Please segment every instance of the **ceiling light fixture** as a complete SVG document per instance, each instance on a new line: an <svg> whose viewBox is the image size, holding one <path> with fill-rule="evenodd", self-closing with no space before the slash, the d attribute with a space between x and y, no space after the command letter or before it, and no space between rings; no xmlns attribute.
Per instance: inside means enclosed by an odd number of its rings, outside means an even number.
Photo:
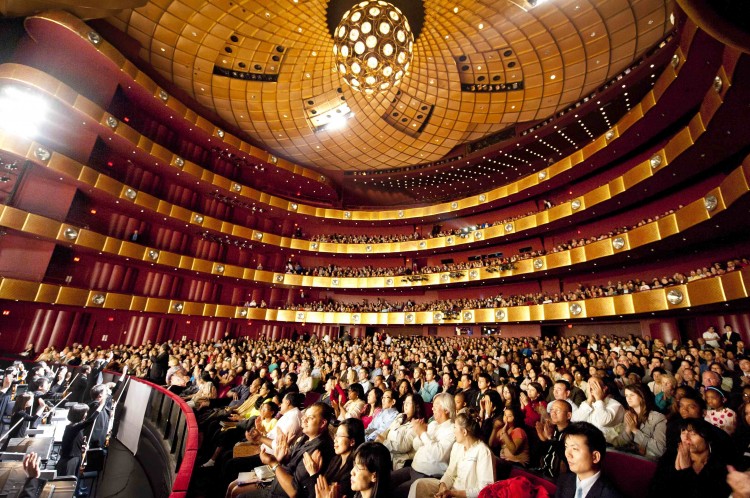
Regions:
<svg viewBox="0 0 750 498"><path fill-rule="evenodd" d="M407 73L412 60L414 37L407 19L397 7L382 0L369 0L361 2L345 13L335 32L333 50L336 62L336 69L351 88L368 96L385 91L399 84L403 76Z"/></svg>

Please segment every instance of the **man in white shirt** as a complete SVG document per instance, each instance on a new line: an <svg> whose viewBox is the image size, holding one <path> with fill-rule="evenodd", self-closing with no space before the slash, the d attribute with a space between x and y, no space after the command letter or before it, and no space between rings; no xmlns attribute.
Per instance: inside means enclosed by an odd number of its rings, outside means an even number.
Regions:
<svg viewBox="0 0 750 498"><path fill-rule="evenodd" d="M705 341L707 345L715 349L719 349L720 347L719 341L721 337L716 331L715 327L711 326L701 335Z"/></svg>
<svg viewBox="0 0 750 498"><path fill-rule="evenodd" d="M574 412L572 417L572 421L577 422L589 422L603 432L608 441L616 435L614 428L623 422L625 410L621 404L608 394L608 389L603 380L598 377L592 377L588 380L590 393L588 399L579 406Z"/></svg>
<svg viewBox="0 0 750 498"><path fill-rule="evenodd" d="M551 411L553 402L557 400L562 401L567 401L571 406L574 411L579 407L571 398L571 385L566 379L559 379L554 383L552 391L553 399L548 403L547 408L548 413Z"/></svg>
<svg viewBox="0 0 750 498"><path fill-rule="evenodd" d="M433 411L434 421L427 425L422 421L413 421L412 424L416 435L412 443L415 453L411 466L400 469L391 474L391 485L395 498L407 498L412 483L418 479L433 476L441 477L447 469L452 448L455 441L454 425L455 413L455 403L452 395L445 393L438 393L433 400Z"/></svg>
<svg viewBox="0 0 750 498"><path fill-rule="evenodd" d="M606 443L603 433L591 424L584 422L578 422L569 424L564 435L565 454L570 471L561 475L558 479L555 498L582 498L593 496L600 498L619 498L623 495L600 473L606 453Z"/></svg>

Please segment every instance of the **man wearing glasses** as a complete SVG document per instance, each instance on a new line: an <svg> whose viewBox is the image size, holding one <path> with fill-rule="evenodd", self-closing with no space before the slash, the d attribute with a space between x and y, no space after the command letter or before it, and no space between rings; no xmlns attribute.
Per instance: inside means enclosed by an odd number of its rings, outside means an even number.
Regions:
<svg viewBox="0 0 750 498"><path fill-rule="evenodd" d="M395 419L399 412L395 409L396 397L393 390L385 390L382 396L382 410L375 416L366 430L366 441L374 441L382 433L389 428L391 424Z"/></svg>

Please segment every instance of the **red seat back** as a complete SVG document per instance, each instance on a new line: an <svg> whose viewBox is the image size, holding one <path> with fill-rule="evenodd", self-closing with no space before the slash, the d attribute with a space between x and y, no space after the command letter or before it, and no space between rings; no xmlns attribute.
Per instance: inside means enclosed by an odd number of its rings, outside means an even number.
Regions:
<svg viewBox="0 0 750 498"><path fill-rule="evenodd" d="M652 479L656 470L657 463L639 456L618 451L608 450L604 459L604 473L622 494L625 498L641 498L648 495L648 490Z"/></svg>

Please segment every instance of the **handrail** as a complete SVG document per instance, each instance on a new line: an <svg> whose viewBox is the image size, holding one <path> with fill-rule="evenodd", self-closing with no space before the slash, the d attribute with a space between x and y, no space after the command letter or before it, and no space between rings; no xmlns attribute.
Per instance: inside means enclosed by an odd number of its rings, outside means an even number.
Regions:
<svg viewBox="0 0 750 498"><path fill-rule="evenodd" d="M186 442L183 456L172 483L172 488L169 497L174 498L182 497L187 490L191 480L197 456L198 446L198 425L193 411L185 401L177 395L161 386L146 380L133 377L134 381L147 385L152 389L164 394L176 402L185 418L187 426L187 433L185 437Z"/></svg>

